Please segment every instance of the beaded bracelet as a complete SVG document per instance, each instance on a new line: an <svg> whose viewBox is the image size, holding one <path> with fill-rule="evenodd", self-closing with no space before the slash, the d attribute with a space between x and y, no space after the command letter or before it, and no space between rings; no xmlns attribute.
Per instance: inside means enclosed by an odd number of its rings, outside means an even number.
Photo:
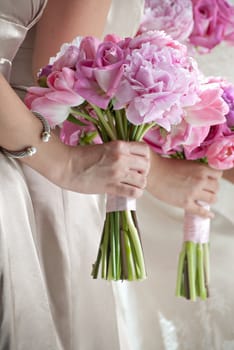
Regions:
<svg viewBox="0 0 234 350"><path fill-rule="evenodd" d="M11 151L6 149L2 147L0 147L0 149L4 155L5 155L10 158L18 158L18 159L34 155L37 151L36 147L32 146L29 146L19 151ZM43 126L43 129L41 135L41 140L44 142L48 142L51 136L50 127L49 123L48 122L42 115L37 112L32 112L41 122Z"/></svg>

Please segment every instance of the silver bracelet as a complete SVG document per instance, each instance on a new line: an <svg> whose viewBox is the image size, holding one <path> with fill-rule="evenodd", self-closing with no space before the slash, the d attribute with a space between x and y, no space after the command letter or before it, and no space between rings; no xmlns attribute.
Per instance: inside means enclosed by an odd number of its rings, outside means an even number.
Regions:
<svg viewBox="0 0 234 350"><path fill-rule="evenodd" d="M8 150L2 147L0 147L0 149L4 155L5 155L10 158L18 158L18 159L34 155L37 151L36 147L32 146L29 146L19 151L14 151ZM43 126L43 129L41 135L41 140L44 142L48 142L51 136L50 127L50 126L48 122L42 115L37 112L32 112L41 122Z"/></svg>

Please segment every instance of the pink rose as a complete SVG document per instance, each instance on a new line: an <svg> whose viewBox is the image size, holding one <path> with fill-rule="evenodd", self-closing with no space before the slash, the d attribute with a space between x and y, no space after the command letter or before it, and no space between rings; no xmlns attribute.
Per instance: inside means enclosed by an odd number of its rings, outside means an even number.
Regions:
<svg viewBox="0 0 234 350"><path fill-rule="evenodd" d="M163 0L165 1L157 0L146 0L144 14L140 25L139 32L140 33L150 30L163 30L173 38L180 41L184 41L188 38L192 31L193 27L193 9L191 0Z"/></svg>
<svg viewBox="0 0 234 350"><path fill-rule="evenodd" d="M208 163L212 168L223 170L232 168L234 165L234 135L231 135L218 139L210 145L206 153L207 161L208 159Z"/></svg>
<svg viewBox="0 0 234 350"><path fill-rule="evenodd" d="M221 42L221 41L229 38L230 39L234 32L234 6L230 5L226 0L192 0L194 9L194 26L192 34L190 36L190 41L193 45L202 47L209 50L213 48Z"/></svg>
<svg viewBox="0 0 234 350"><path fill-rule="evenodd" d="M105 109L113 96L119 84L123 71L123 65L125 57L124 52L111 36L111 41L105 41L98 46L95 55L89 59L84 59L78 62L76 75L78 79L75 85L75 90L89 102ZM81 43L82 48L83 43Z"/></svg>

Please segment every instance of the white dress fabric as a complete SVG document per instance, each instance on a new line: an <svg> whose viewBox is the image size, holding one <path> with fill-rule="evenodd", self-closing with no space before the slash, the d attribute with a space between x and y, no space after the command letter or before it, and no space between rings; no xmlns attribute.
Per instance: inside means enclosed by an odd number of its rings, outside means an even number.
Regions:
<svg viewBox="0 0 234 350"><path fill-rule="evenodd" d="M119 327L122 335L128 335L127 342L123 341L121 350L234 350L234 325L233 321L234 299L234 216L233 211L234 185L222 179L217 203L212 207L216 217L212 220L210 241L211 269L210 298L206 301L192 302L182 298L175 297L175 290L178 256L182 245L183 211L160 202L147 193L137 201L137 214L141 231L148 275L148 279L142 282L116 283L114 287L116 299L119 300L116 304L119 316ZM234 83L234 47L223 44L213 50L210 54L196 57L200 67L206 75L213 75L226 77L230 81Z"/></svg>

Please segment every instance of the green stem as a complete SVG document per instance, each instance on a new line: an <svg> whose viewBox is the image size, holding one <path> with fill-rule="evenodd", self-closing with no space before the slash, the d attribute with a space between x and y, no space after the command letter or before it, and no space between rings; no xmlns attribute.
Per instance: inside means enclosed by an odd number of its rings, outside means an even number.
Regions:
<svg viewBox="0 0 234 350"><path fill-rule="evenodd" d="M114 217L114 224L115 242L116 262L116 271L117 279L118 281L121 277L120 254L120 214L119 212L115 212L113 213Z"/></svg>
<svg viewBox="0 0 234 350"><path fill-rule="evenodd" d="M94 124L94 125L98 125L98 120L94 118L88 114L85 113L80 111L73 108L70 109L70 110L73 115L81 116L82 117L87 120L88 120ZM68 119L69 121L70 116ZM72 122L74 122L73 119Z"/></svg>
<svg viewBox="0 0 234 350"><path fill-rule="evenodd" d="M119 135L118 135L120 139L125 140L126 140L127 136L128 135L125 135L123 123L123 119L126 118L125 116L121 115L121 111L120 110L116 110L115 113L116 119L116 123L119 133Z"/></svg>
<svg viewBox="0 0 234 350"><path fill-rule="evenodd" d="M110 221L110 243L111 251L110 255L112 271L112 279L116 280L117 278L116 260L116 249L115 232L115 228L114 213L112 212L113 213L109 213Z"/></svg>
<svg viewBox="0 0 234 350"><path fill-rule="evenodd" d="M183 278L184 263L185 257L186 252L185 243L183 243L183 246L179 256L178 267L177 273L176 290L176 296L181 296L181 290Z"/></svg>
<svg viewBox="0 0 234 350"><path fill-rule="evenodd" d="M130 211L125 211L126 222L128 223L129 229L129 234L131 235L131 239L133 243L136 256L136 259L137 263L140 273L140 278L142 279L146 278L146 273L145 268L144 259L141 242L137 231L133 223L132 217Z"/></svg>
<svg viewBox="0 0 234 350"><path fill-rule="evenodd" d="M109 213L107 213L104 228L104 234L102 248L101 246L102 252L102 278L106 279L108 278L107 274L108 270L109 254L109 244L110 226L110 220Z"/></svg>
<svg viewBox="0 0 234 350"><path fill-rule="evenodd" d="M195 243L191 242L187 241L189 242L186 242L187 255L188 263L189 284L190 300L195 301L196 299L196 291L195 274L196 270L195 263L195 253L196 255L195 248Z"/></svg>
<svg viewBox="0 0 234 350"><path fill-rule="evenodd" d="M136 279L135 270L134 261L133 259L131 247L128 235L125 230L124 233L125 247L126 255L127 267L128 271L127 280L132 281Z"/></svg>
<svg viewBox="0 0 234 350"><path fill-rule="evenodd" d="M101 109L94 105L91 105L94 110L96 113L99 119L99 120L105 129L107 133L111 140L117 140L117 138L115 130L112 130L110 126L107 121L106 121L104 116L101 110Z"/></svg>
<svg viewBox="0 0 234 350"><path fill-rule="evenodd" d="M198 243L197 246L197 268L198 276L199 294L200 298L204 300L207 298L205 283L204 268L204 267L203 248L201 243Z"/></svg>
<svg viewBox="0 0 234 350"><path fill-rule="evenodd" d="M204 243L203 245L204 263L205 280L205 284L207 293L207 297L209 297L209 291L210 273L210 264L209 247L209 243Z"/></svg>

